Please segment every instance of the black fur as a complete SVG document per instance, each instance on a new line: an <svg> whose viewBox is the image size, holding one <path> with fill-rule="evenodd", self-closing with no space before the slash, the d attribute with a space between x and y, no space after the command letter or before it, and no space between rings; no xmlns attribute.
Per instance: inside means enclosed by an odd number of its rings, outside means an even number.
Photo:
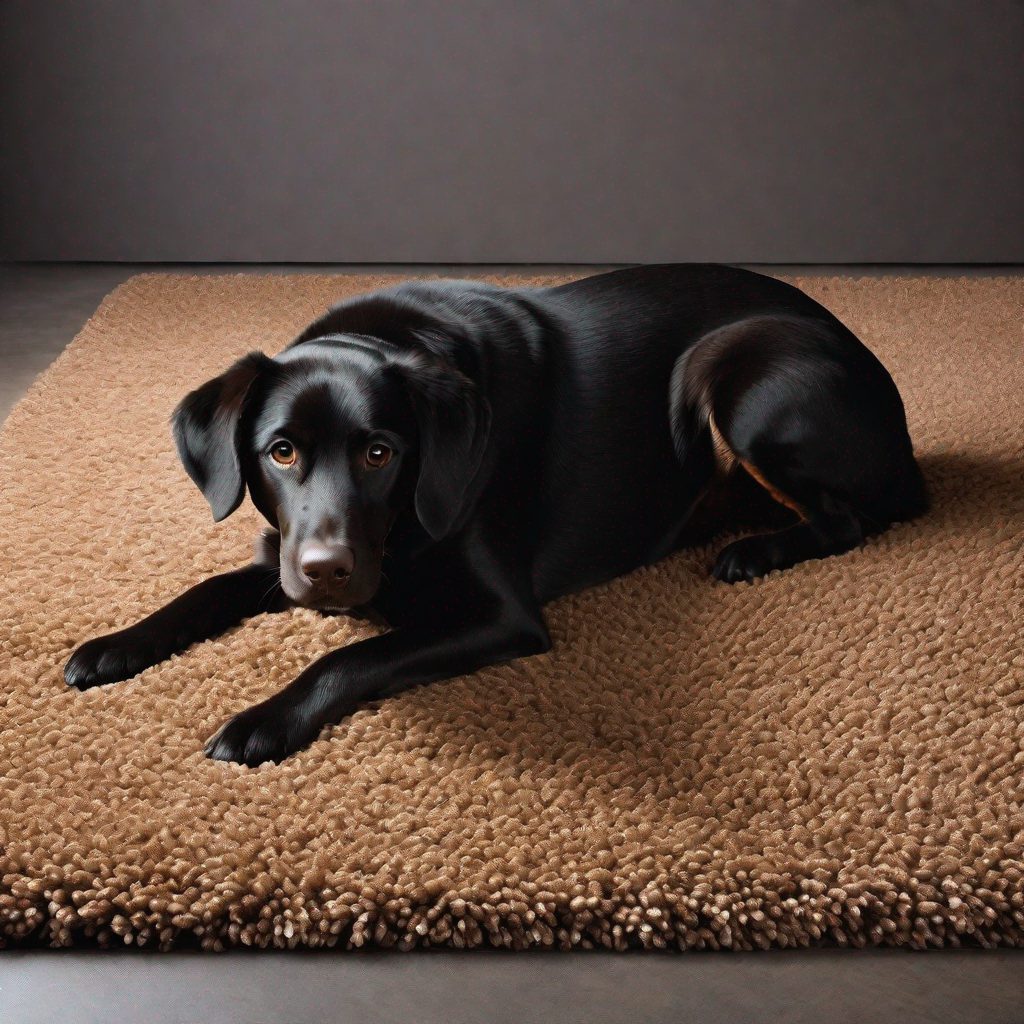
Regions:
<svg viewBox="0 0 1024 1024"><path fill-rule="evenodd" d="M883 366L833 314L792 286L749 272L714 265L632 268L552 288L506 290L475 282L410 282L344 303L314 323L274 360L255 352L186 397L174 416L174 433L184 466L221 520L249 495L273 527L251 566L205 581L135 626L80 646L65 667L67 682L82 688L123 679L197 641L215 636L250 615L295 604L381 615L392 630L317 660L279 694L231 719L206 745L211 757L254 764L287 756L365 701L550 647L542 606L553 598L656 561L691 539L722 453L734 465L732 503L713 515L712 530L755 517L752 496L772 494L782 529L743 538L722 550L712 572L729 583L846 550L893 522L920 514L927 504L898 391Z"/></svg>

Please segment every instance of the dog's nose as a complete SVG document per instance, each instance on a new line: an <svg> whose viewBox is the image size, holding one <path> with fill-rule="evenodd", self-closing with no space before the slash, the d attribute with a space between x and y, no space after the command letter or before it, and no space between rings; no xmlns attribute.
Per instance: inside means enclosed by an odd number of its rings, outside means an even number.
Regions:
<svg viewBox="0 0 1024 1024"><path fill-rule="evenodd" d="M348 579L354 568L354 551L348 546L315 541L306 543L300 551L299 563L302 574L311 582L323 582L329 584L334 581L342 581Z"/></svg>

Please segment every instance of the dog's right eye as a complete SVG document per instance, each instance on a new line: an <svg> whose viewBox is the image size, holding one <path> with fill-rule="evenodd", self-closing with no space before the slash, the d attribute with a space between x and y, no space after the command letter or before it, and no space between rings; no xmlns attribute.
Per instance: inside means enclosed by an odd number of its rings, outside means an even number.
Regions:
<svg viewBox="0 0 1024 1024"><path fill-rule="evenodd" d="M270 456L276 464L284 468L293 466L297 459L297 453L290 442L283 440L278 440L270 447Z"/></svg>

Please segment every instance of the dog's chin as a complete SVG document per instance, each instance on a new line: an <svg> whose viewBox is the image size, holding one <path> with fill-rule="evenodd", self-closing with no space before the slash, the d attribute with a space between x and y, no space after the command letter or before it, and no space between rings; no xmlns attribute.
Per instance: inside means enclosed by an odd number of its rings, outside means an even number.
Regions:
<svg viewBox="0 0 1024 1024"><path fill-rule="evenodd" d="M295 606L326 613L341 613L355 605L344 596L338 595L330 595L320 596L303 593L297 594L289 592L287 587L283 587L285 594Z"/></svg>

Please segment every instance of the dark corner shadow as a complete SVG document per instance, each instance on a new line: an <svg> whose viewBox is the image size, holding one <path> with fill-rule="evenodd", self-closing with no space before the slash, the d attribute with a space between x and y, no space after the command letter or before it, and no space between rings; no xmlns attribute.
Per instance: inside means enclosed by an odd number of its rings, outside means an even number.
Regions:
<svg viewBox="0 0 1024 1024"><path fill-rule="evenodd" d="M922 453L917 458L924 475L930 499L930 508L921 518L922 523L932 521L946 528L982 527L1017 521L1024 533L1024 458L1015 458L1011 453L985 454L960 451Z"/></svg>

